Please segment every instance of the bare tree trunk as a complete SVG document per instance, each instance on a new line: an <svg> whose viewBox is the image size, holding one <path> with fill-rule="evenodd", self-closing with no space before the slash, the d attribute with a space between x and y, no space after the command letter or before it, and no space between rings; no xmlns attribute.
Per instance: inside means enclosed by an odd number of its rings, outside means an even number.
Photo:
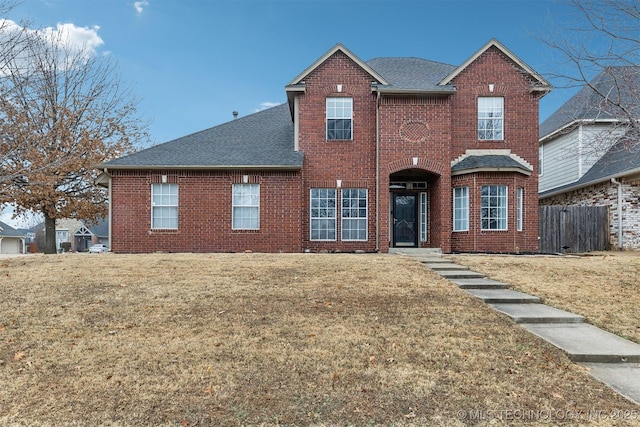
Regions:
<svg viewBox="0 0 640 427"><path fill-rule="evenodd" d="M56 221L55 218L51 218L45 215L45 241L44 254L57 254L56 245L56 232L55 225Z"/></svg>

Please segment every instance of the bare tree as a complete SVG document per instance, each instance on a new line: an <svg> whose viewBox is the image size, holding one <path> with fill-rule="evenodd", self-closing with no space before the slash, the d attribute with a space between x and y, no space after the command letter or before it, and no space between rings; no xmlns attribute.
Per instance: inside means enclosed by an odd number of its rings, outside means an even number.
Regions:
<svg viewBox="0 0 640 427"><path fill-rule="evenodd" d="M31 210L39 212L44 216L46 233L45 253L55 253L55 219L68 217L94 221L107 214L106 191L93 184L97 173L93 166L131 151L136 144L148 138L146 122L141 120L136 109L137 101L122 83L114 64L108 57L96 55L90 47L73 45L62 31L30 31L22 31L14 46L14 50L0 65L0 144L2 148L0 168L0 202L15 204L18 211Z"/></svg>
<svg viewBox="0 0 640 427"><path fill-rule="evenodd" d="M634 145L640 145L640 2L636 0L564 0L571 8L574 21L563 23L563 29L556 31L546 27L547 35L539 39L560 56L554 59L555 69L549 77L556 87L566 88L575 87L583 88L566 107L574 110L564 112L583 119L610 121L611 125L608 135L626 133L626 141ZM602 144L607 147L609 142Z"/></svg>

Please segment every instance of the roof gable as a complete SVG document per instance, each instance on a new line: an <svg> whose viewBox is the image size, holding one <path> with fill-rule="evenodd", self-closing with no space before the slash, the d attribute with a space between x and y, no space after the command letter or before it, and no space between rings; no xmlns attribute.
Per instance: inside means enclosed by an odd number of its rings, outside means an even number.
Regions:
<svg viewBox="0 0 640 427"><path fill-rule="evenodd" d="M554 112L540 125L539 134L540 139L546 139L552 136L561 129L569 128L574 124L585 121L596 122L618 122L623 114L614 104L619 101L628 111L640 118L640 99L638 99L638 91L640 87L640 66L620 66L618 67L607 67ZM609 99L613 102L607 103L605 99Z"/></svg>
<svg viewBox="0 0 640 427"><path fill-rule="evenodd" d="M305 78L323 63L337 52L340 51L343 53L367 73L376 81L382 84L388 84L386 80L365 62L361 60L354 54L340 43L338 43L313 63L286 85L288 87L297 85L303 82Z"/></svg>
<svg viewBox="0 0 640 427"><path fill-rule="evenodd" d="M497 48L499 50L519 67L523 69L535 82L530 91L540 91L546 93L550 91L552 87L550 83L530 67L501 43L496 39L494 38L490 40L462 64L455 69L440 82L440 85L445 85L450 84L452 80L489 49L493 47Z"/></svg>

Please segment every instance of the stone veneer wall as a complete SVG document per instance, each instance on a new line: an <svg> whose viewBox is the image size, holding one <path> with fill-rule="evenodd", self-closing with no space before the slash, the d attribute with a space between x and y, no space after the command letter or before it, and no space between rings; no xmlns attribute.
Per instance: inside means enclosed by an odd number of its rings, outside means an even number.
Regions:
<svg viewBox="0 0 640 427"><path fill-rule="evenodd" d="M608 181L603 183L539 200L541 205L571 205L594 206L610 206L610 244L612 249L618 249L618 216L617 185ZM630 180L618 179L623 183L622 190L623 202L622 206L623 226L623 250L640 249L640 179Z"/></svg>

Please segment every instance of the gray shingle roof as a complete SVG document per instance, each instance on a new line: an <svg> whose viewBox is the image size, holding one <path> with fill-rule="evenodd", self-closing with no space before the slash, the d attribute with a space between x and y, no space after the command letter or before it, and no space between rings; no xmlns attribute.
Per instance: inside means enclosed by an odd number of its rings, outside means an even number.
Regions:
<svg viewBox="0 0 640 427"><path fill-rule="evenodd" d="M15 229L8 225L3 222L0 222L0 236L13 237L25 237L25 233Z"/></svg>
<svg viewBox="0 0 640 427"><path fill-rule="evenodd" d="M530 169L513 158L508 155L471 155L466 157L450 168L453 173L471 170L482 169L519 169L531 173Z"/></svg>
<svg viewBox="0 0 640 427"><path fill-rule="evenodd" d="M451 86L440 86L437 84L457 68L455 66L423 59L410 57L407 58L395 57L383 58L375 58L366 62L369 66L386 79L390 84L388 87L401 90L451 90Z"/></svg>
<svg viewBox="0 0 640 427"><path fill-rule="evenodd" d="M183 137L107 162L99 166L113 169L134 168L226 168L237 167L301 169L303 160L303 153L294 151L294 130L288 106L282 103L281 105L253 114Z"/></svg>
<svg viewBox="0 0 640 427"><path fill-rule="evenodd" d="M601 182L640 170L640 145L636 142L634 143L625 137L621 137L619 141L612 146L578 181L548 190L540 193L539 196L543 197L547 195L561 193L581 188Z"/></svg>
<svg viewBox="0 0 640 427"><path fill-rule="evenodd" d="M539 132L540 139L577 120L609 120L619 118L621 114L618 108L604 102L602 96L597 93L606 94L615 102L619 101L635 113L635 117L640 117L640 100L638 96L640 85L640 66L621 66L617 67L609 67L604 70L590 82L593 87L586 85L540 125ZM620 94L614 89L621 88Z"/></svg>

